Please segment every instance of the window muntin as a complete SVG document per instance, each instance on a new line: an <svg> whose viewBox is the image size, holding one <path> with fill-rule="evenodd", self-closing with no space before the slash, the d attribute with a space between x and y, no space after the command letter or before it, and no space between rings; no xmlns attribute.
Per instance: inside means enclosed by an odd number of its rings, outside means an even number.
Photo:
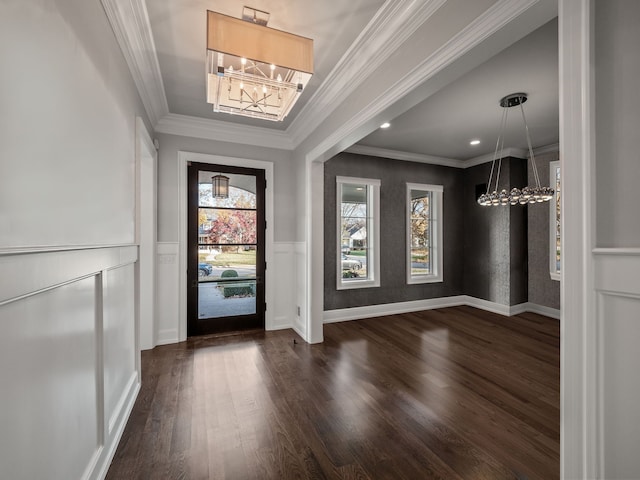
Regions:
<svg viewBox="0 0 640 480"><path fill-rule="evenodd" d="M406 220L407 230L406 234L407 242L406 250L407 256L407 283L411 284L420 283L439 282L443 281L442 274L442 201L443 187L439 185L417 184L407 183L407 209Z"/></svg>
<svg viewBox="0 0 640 480"><path fill-rule="evenodd" d="M379 191L380 181L376 179L370 179L346 177L337 177L336 181L337 185L337 289L359 288L379 286Z"/></svg>
<svg viewBox="0 0 640 480"><path fill-rule="evenodd" d="M550 204L550 275L553 280L560 280L561 276L561 272L560 268L561 264L561 182L560 161L554 161L550 163L550 182L555 191L554 196Z"/></svg>

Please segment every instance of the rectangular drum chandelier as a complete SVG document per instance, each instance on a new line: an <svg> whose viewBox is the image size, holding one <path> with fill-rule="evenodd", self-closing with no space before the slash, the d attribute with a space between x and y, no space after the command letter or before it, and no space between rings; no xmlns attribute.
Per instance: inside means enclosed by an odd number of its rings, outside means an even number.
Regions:
<svg viewBox="0 0 640 480"><path fill-rule="evenodd" d="M313 73L313 40L267 27L265 21L260 21L259 14L264 14L268 17L268 13L245 7L245 11L253 12L246 21L211 11L207 11L207 102L212 104L215 111L281 122L288 114L307 84Z"/></svg>

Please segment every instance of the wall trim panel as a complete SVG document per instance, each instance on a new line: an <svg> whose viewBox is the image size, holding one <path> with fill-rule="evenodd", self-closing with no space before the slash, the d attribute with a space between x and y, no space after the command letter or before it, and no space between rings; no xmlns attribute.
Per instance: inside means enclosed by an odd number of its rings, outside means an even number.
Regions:
<svg viewBox="0 0 640 480"><path fill-rule="evenodd" d="M14 379L21 378L20 387L28 392L40 392L40 400L45 406L39 409L38 415L52 417L73 426L79 411L89 416L82 421L95 425L95 445L88 450L86 440L72 435L65 439L66 445L57 447L56 460L61 465L81 465L79 477L85 480L102 480L106 474L140 389L139 352L135 303L135 263L138 257L136 244L104 247L69 248L0 253L0 277L4 280L0 286L0 313L4 312L5 334L0 342L20 341L24 332L17 327L27 325L41 325L42 333L36 327L29 327L29 342L46 341L46 353L41 348L32 351L30 360L11 364L3 361L0 376L10 393ZM38 363L38 370L47 378L61 378L52 388L41 391L41 381L31 375L34 363ZM93 383L94 395L70 395L78 386L78 381ZM10 471L6 456L11 453L0 453L0 478ZM57 479L55 466L40 465L37 471L49 471L47 478ZM60 366L73 357L75 368L61 376ZM70 353L70 345L84 349L84 360L78 362L77 353ZM55 402L65 394L65 411L55 410ZM29 415L28 403L23 407L14 408ZM28 454L38 457L40 452L36 449ZM107 410L108 398L116 400ZM58 362L46 363L53 356ZM51 444L37 448L55 448ZM7 428L19 428L15 423Z"/></svg>
<svg viewBox="0 0 640 480"><path fill-rule="evenodd" d="M0 253L0 278L12 280L3 282L0 292L0 305L23 298L27 295L32 295L85 277L94 275L101 271L133 263L137 260L137 246L128 244L117 246L68 250L58 250L52 249L44 251L37 250L31 253L23 252L17 254L7 253ZM25 275L25 272L37 272L37 275Z"/></svg>
<svg viewBox="0 0 640 480"><path fill-rule="evenodd" d="M597 394L593 400L595 412L594 438L590 440L598 453L594 466L600 478L631 478L639 473L640 461L631 453L640 440L640 432L632 426L637 424L638 415L637 405L640 400L640 383L634 375L638 359L636 339L640 333L640 265L640 248L597 248L593 250L594 268L594 284L596 299L595 325L590 326L589 333L595 345L596 383Z"/></svg>

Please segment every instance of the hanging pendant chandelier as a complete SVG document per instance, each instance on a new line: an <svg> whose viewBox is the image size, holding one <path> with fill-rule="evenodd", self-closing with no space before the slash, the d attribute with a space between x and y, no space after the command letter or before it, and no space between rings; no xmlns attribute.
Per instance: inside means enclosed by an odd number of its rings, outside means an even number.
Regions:
<svg viewBox="0 0 640 480"><path fill-rule="evenodd" d="M212 196L215 198L229 198L229 177L225 176L221 174L219 174L212 177Z"/></svg>
<svg viewBox="0 0 640 480"><path fill-rule="evenodd" d="M502 116L499 135L497 141L486 192L477 199L478 204L482 206L515 205L519 204L542 203L553 198L554 190L549 187L542 187L537 169L529 131L524 111L523 105L527 100L527 95L523 93L515 93L503 97L500 101L500 106L504 108ZM505 189L499 190L499 181L504 148L505 131L509 109L516 106L520 107L524 124L529 156L532 166L535 185L521 188L514 188L509 191Z"/></svg>

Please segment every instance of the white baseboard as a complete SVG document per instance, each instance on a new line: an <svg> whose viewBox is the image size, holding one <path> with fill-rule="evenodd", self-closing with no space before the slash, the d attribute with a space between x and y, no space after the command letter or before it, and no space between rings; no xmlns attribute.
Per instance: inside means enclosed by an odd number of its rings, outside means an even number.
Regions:
<svg viewBox="0 0 640 480"><path fill-rule="evenodd" d="M293 328L292 322L291 322L289 317L285 316L276 316L272 325L267 327L266 330L271 331Z"/></svg>
<svg viewBox="0 0 640 480"><path fill-rule="evenodd" d="M465 296L466 302L464 304L470 306L501 315L508 316L514 315L522 312L525 310L519 310L519 305L511 306L501 304L470 296Z"/></svg>
<svg viewBox="0 0 640 480"><path fill-rule="evenodd" d="M526 312L532 312L558 319L560 318L560 311L555 309L531 303L524 303L512 306L504 305L465 295L387 304L364 306L324 311L324 316L323 320L325 324L344 321L376 317L425 310L455 306L466 305L506 316L511 316Z"/></svg>
<svg viewBox="0 0 640 480"><path fill-rule="evenodd" d="M553 318L559 320L561 313L560 309L556 309L533 303L529 303L521 304L525 306L525 311L535 313Z"/></svg>
<svg viewBox="0 0 640 480"><path fill-rule="evenodd" d="M172 328L170 329L164 329L159 331L157 336L156 345L164 345L176 343L180 341L178 337L178 328Z"/></svg>
<svg viewBox="0 0 640 480"><path fill-rule="evenodd" d="M466 305L466 296L453 296L438 298L404 302L356 307L324 311L324 323L330 323L389 315L454 306Z"/></svg>

